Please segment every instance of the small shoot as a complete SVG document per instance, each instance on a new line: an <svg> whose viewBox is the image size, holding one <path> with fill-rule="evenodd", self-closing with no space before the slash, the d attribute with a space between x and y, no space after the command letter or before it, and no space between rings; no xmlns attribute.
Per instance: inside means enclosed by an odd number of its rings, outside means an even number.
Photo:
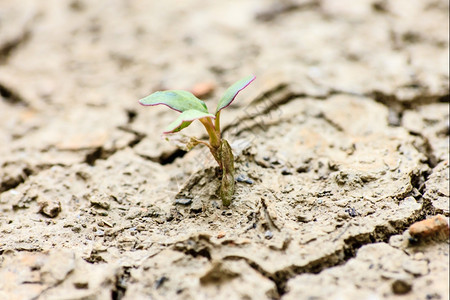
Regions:
<svg viewBox="0 0 450 300"><path fill-rule="evenodd" d="M209 113L206 104L188 91L178 90L159 91L139 100L140 104L146 106L164 105L172 109L181 113L179 117L169 125L163 133L170 134L178 132L189 126L193 121L198 120L203 124L209 136L209 141L204 141L191 137L186 144L185 149L189 150L196 145L201 144L207 146L222 171L222 178L220 190L220 196L224 206L229 206L233 195L235 191L234 168L234 159L231 148L228 142L221 137L220 120L220 114L222 110L230 105L236 97L238 93L249 85L255 78L255 76L248 76L232 84L225 92L219 101L216 110L214 114Z"/></svg>

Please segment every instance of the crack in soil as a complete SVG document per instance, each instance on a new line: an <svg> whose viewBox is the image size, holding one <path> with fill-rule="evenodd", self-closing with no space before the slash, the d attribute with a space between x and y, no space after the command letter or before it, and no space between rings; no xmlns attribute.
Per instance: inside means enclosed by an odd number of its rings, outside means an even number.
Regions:
<svg viewBox="0 0 450 300"><path fill-rule="evenodd" d="M433 95L428 94L424 91L418 95L412 98L403 100L398 99L395 95L391 94L387 94L377 90L364 94L365 96L375 100L377 102L382 104L388 108L390 116L389 120L389 125L394 126L401 126L401 121L405 110L411 110L415 109L420 106L435 103L448 103L450 100L450 93ZM421 88L420 86L416 88Z"/></svg>
<svg viewBox="0 0 450 300"><path fill-rule="evenodd" d="M210 235L201 234L200 235L186 239L188 240L178 242L173 245L173 250L178 251L191 256L195 258L199 256L204 257L211 261L211 249L214 245L210 240Z"/></svg>
<svg viewBox="0 0 450 300"><path fill-rule="evenodd" d="M449 102L449 94L437 95L422 95L406 101L401 101L393 95L389 95L378 91L367 93L358 93L330 88L326 94L322 95L310 95L306 93L300 93L292 91L289 83L284 82L279 84L272 88L265 91L259 96L254 99L248 106L242 110L247 113L242 117L238 117L231 123L223 127L222 134L232 131L232 135L237 135L243 131L251 129L255 127L260 127L265 130L264 126L277 124L269 124L255 119L269 116L275 111L279 110L280 106L288 103L296 99L309 98L319 100L324 100L332 96L339 95L347 95L371 98L387 107L389 111L389 116L388 121L390 126L401 126L401 121L404 110L412 109L418 106L438 102ZM145 159L165 165L171 163L177 158L183 157L187 152L181 149L177 149L170 152L166 152L156 157L140 155ZM327 122L338 131L344 130L331 120L321 116ZM130 122L134 120L136 112L128 110ZM236 129L247 121L255 121L241 129ZM253 113L248 111L254 109ZM264 104L261 106L256 106L259 104Z"/></svg>
<svg viewBox="0 0 450 300"><path fill-rule="evenodd" d="M0 182L0 193L16 188L19 185L25 182L27 178L35 173L33 170L25 166L17 176L10 177L8 176ZM3 165L4 168L7 163Z"/></svg>
<svg viewBox="0 0 450 300"><path fill-rule="evenodd" d="M264 218L265 219L267 223L269 228L273 230L274 229L276 229L278 231L280 231L280 229L274 222L268 210L268 207L264 198L261 198L260 200L261 202ZM262 214L261 211L260 214Z"/></svg>
<svg viewBox="0 0 450 300"><path fill-rule="evenodd" d="M30 30L26 29L18 36L0 45L0 64L5 64L14 52L23 47L30 38L31 34Z"/></svg>
<svg viewBox="0 0 450 300"><path fill-rule="evenodd" d="M14 105L21 105L27 107L30 105L28 103L20 93L14 89L1 82L0 83L0 95L3 100L8 103Z"/></svg>
<svg viewBox="0 0 450 300"><path fill-rule="evenodd" d="M144 159L147 160L164 165L170 164L174 162L177 158L180 158L185 157L183 156L187 154L187 152L181 149L176 149L173 151L169 152L165 152L160 155L155 157L142 154L136 154L138 155Z"/></svg>
<svg viewBox="0 0 450 300"><path fill-rule="evenodd" d="M120 300L125 296L127 289L127 281L129 280L130 276L130 270L129 272L130 267L121 267L119 271L116 273L115 278L111 292L111 299L114 300Z"/></svg>
<svg viewBox="0 0 450 300"><path fill-rule="evenodd" d="M37 295L36 296L31 298L31 300L36 300L40 298L41 298L42 295L51 289L58 287L60 285L65 282L66 279L72 275L74 269L72 269L65 274L64 277L58 280L53 284L50 285L44 289ZM75 257L76 256L73 256L73 260Z"/></svg>
<svg viewBox="0 0 450 300"><path fill-rule="evenodd" d="M55 166L67 167L66 165L58 163L54 164L40 164L32 167L30 166L26 166L22 168L21 172L18 176L6 178L1 178L0 187L0 194L7 191L15 188L21 184L26 182L30 176L39 174L41 172ZM1 166L4 167L8 165L15 162L13 162L6 162Z"/></svg>
<svg viewBox="0 0 450 300"><path fill-rule="evenodd" d="M134 135L134 137L128 144L123 147L115 147L111 149L106 149L102 146L96 148L85 156L84 162L91 166L94 166L97 160L105 160L114 154L128 147L132 148L141 142L146 136L146 134L133 130L131 128L124 126L118 126L117 129Z"/></svg>
<svg viewBox="0 0 450 300"><path fill-rule="evenodd" d="M424 216L423 209L417 213L403 220L392 221L385 225L378 225L372 232L364 233L344 239L345 246L328 255L314 260L303 266L292 265L272 273L266 270L256 262L247 257L232 255L224 257L223 260L243 260L252 268L263 276L274 282L276 286L278 295L274 299L279 299L287 292L287 282L295 276L303 274L317 274L328 268L344 265L346 262L355 257L358 249L365 245L378 242L387 242L391 236L400 234L409 227L411 223L421 220Z"/></svg>
<svg viewBox="0 0 450 300"><path fill-rule="evenodd" d="M247 107L243 109L246 113L244 117L237 118L231 123L223 128L222 133L224 133L235 128L249 120L254 120L259 117L270 116L272 112L279 110L282 105L287 104L294 100L308 98L318 100L325 100L332 96L339 95L347 95L359 97L369 97L364 94L341 90L333 89L329 89L327 93L323 95L310 95L306 93L302 93L296 92L290 89L290 85L286 83L282 83L264 92L250 103ZM274 125L260 122L256 120L255 123L237 132L233 132L237 135L244 130L253 128L253 127L258 126L265 130L267 130L261 125ZM319 116L323 118L339 131L343 130L336 124L322 116ZM255 113L248 113L246 112L251 109L255 109ZM253 107L251 106L260 104L265 104L261 107Z"/></svg>
<svg viewBox="0 0 450 300"><path fill-rule="evenodd" d="M313 0L311 1L304 1L300 2L296 1L281 1L283 2L273 4L257 13L255 16L255 19L262 22L267 22L272 21L277 18L288 13L296 11L303 10L319 9L321 5L321 0Z"/></svg>

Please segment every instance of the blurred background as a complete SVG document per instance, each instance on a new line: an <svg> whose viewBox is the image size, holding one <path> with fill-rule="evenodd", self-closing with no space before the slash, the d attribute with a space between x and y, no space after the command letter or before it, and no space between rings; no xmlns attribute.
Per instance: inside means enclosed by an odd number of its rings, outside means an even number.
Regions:
<svg viewBox="0 0 450 300"><path fill-rule="evenodd" d="M399 126L398 111L417 102L448 101L449 60L448 21L448 0L396 1L372 0L357 1L307 0L289 1L249 0L210 2L195 0L180 1L70 0L20 1L0 0L0 157L3 165L22 164L32 167L86 161L90 163L128 145L136 145L136 151L156 161L169 156L174 147L160 141L159 132L177 116L163 108L142 108L136 102L140 98L160 89L188 89L214 107L217 99L229 84L249 74L256 74L257 80L229 110L229 123L237 112L260 96L288 84L293 94L325 98L332 93L341 92L371 97L383 103L392 102L393 118L390 122Z"/></svg>
<svg viewBox="0 0 450 300"><path fill-rule="evenodd" d="M239 0L217 1L185 0L0 0L0 299L8 299L222 299L399 299L396 295L409 293L419 299L448 299L449 133L449 0ZM186 89L205 101L211 111L228 85L252 73L257 77L221 115L224 132L236 151L236 192L231 206L225 210L217 196L218 183L215 162L205 163L201 150L211 160L207 148L198 147L186 154L160 137L163 129L179 115L165 107L142 107L137 100L159 89ZM410 247L409 225L439 213L437 229L423 225L417 236L443 232L446 242L419 249ZM206 137L203 128L194 124L185 131L187 135Z"/></svg>

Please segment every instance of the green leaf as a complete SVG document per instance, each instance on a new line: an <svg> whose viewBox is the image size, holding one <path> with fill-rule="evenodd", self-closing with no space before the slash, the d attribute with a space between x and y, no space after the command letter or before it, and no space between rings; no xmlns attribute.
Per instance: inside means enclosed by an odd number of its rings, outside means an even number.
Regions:
<svg viewBox="0 0 450 300"><path fill-rule="evenodd" d="M195 110L203 112L208 113L207 107L205 103L201 100L197 98L191 93L187 91L179 90L170 90L166 91L159 91L152 94L144 98L139 100L139 103L145 106L165 105L172 109L177 111L182 112L189 110Z"/></svg>
<svg viewBox="0 0 450 300"><path fill-rule="evenodd" d="M206 112L200 111L194 109L190 109L183 112L181 114L176 120L169 125L163 133L165 134L177 132L189 126L194 120L201 119L207 117L215 118L215 116Z"/></svg>
<svg viewBox="0 0 450 300"><path fill-rule="evenodd" d="M233 100L234 100L238 93L250 84L255 78L255 76L251 75L250 75L236 82L227 89L222 97L219 101L215 114L216 114L221 110L229 106Z"/></svg>

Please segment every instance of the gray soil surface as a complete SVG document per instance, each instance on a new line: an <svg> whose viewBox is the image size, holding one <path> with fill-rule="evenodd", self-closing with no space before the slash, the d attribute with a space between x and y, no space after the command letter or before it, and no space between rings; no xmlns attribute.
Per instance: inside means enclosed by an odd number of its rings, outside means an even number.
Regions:
<svg viewBox="0 0 450 300"><path fill-rule="evenodd" d="M449 251L448 230L449 202L449 1L371 0L358 1L340 0L133 1L121 0L0 0L0 299L445 299L449 298ZM211 109L227 86L250 73L258 77L222 115L223 131L235 152L236 190L231 207L223 208L217 192L220 184L215 163L207 149L199 146L186 153L160 137L163 130L178 114L163 107L142 107L136 101L156 90L183 89L199 92ZM409 225L424 220L434 225L418 233L409 231ZM194 124L183 133L206 138L201 126ZM435 220L445 220L440 230Z"/></svg>

